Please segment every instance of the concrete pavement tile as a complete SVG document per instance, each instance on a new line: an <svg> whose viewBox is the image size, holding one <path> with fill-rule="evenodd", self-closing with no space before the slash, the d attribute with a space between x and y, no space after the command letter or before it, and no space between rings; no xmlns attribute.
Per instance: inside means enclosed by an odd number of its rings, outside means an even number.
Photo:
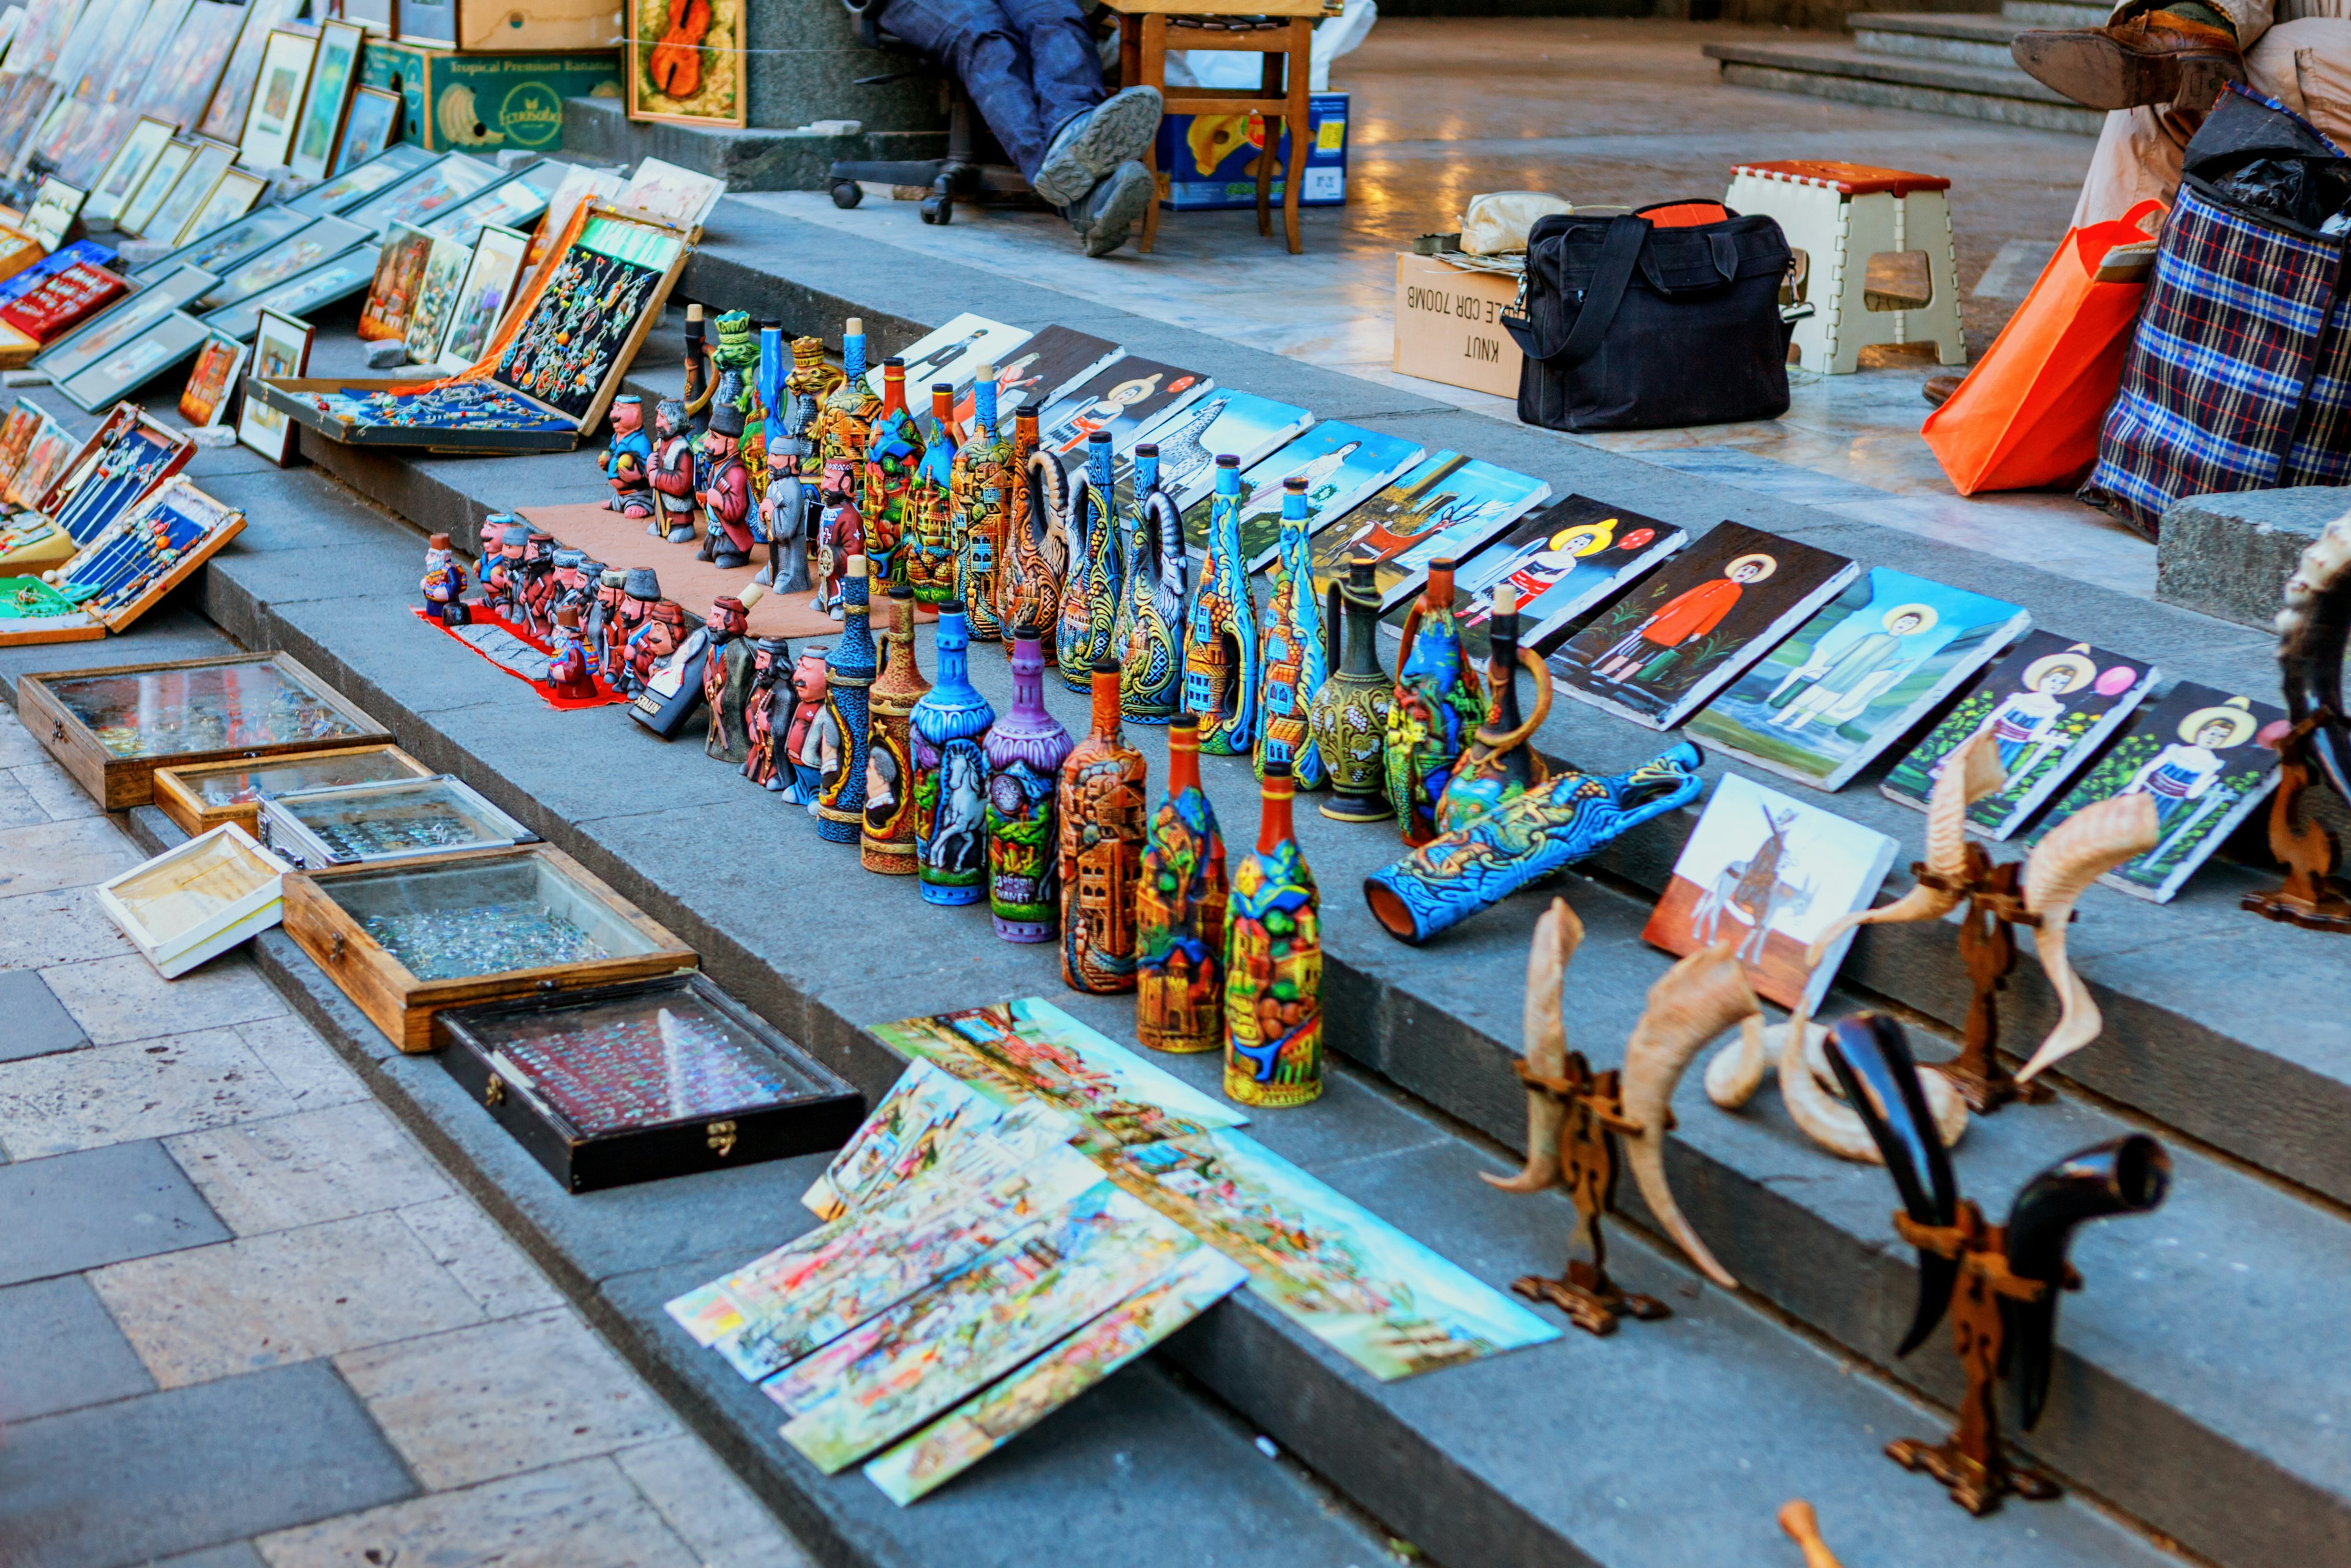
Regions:
<svg viewBox="0 0 2351 1568"><path fill-rule="evenodd" d="M678 1435L677 1420L567 1305L532 1315L343 1354L334 1363L427 1490L446 1490Z"/></svg>
<svg viewBox="0 0 2351 1568"><path fill-rule="evenodd" d="M225 1545L159 1560L149 1564L147 1568L264 1568L261 1558L249 1542L236 1542Z"/></svg>
<svg viewBox="0 0 2351 1568"><path fill-rule="evenodd" d="M0 1289L0 1421L11 1424L65 1410L152 1392L155 1385L99 1299L82 1278L68 1276Z"/></svg>
<svg viewBox="0 0 2351 1568"><path fill-rule="evenodd" d="M537 1311L562 1302L563 1296L533 1260L505 1234L470 1197L460 1196L402 1208L398 1214L430 1253L476 1301L486 1318L497 1319Z"/></svg>
<svg viewBox="0 0 2351 1568"><path fill-rule="evenodd" d="M414 1494L416 1487L347 1387L324 1363L282 1368L47 1416L11 1427L7 1463L0 1468L0 1519L7 1520L10 1568L120 1568L377 1507Z"/></svg>
<svg viewBox="0 0 2351 1568"><path fill-rule="evenodd" d="M0 971L0 1017L9 1020L6 1034L0 1040L0 1061L18 1060L73 1050L90 1043L79 1024L68 1013L38 973L27 970Z"/></svg>
<svg viewBox="0 0 2351 1568"><path fill-rule="evenodd" d="M55 820L12 770L0 770L0 829L8 829L43 823Z"/></svg>
<svg viewBox="0 0 2351 1568"><path fill-rule="evenodd" d="M0 895L10 896L85 885L104 881L140 863L143 857L111 821L100 816L0 831Z"/></svg>
<svg viewBox="0 0 2351 1568"><path fill-rule="evenodd" d="M166 980L141 955L66 965L46 971L49 985L96 1042L110 1045L284 1015L285 1003L241 954L232 952L177 977Z"/></svg>
<svg viewBox="0 0 2351 1568"><path fill-rule="evenodd" d="M231 1029L222 1028L0 1064L0 1139L17 1160L140 1139L161 1137L281 1113L285 1107L277 1082Z"/></svg>
<svg viewBox="0 0 2351 1568"><path fill-rule="evenodd" d="M159 1143L145 1141L0 1166L0 1285L57 1276L125 1260L224 1241L229 1234Z"/></svg>
<svg viewBox="0 0 2351 1568"><path fill-rule="evenodd" d="M812 1560L702 1441L691 1436L631 1448L615 1456L617 1464L708 1568L812 1568Z"/></svg>
<svg viewBox="0 0 2351 1568"><path fill-rule="evenodd" d="M368 1101L186 1134L167 1141L166 1147L234 1233L242 1237L330 1221L448 1196L451 1189L424 1152L375 1103Z"/></svg>
<svg viewBox="0 0 2351 1568"><path fill-rule="evenodd" d="M136 950L99 906L88 888L67 888L0 899L0 969L36 968L125 955L136 956Z"/></svg>
<svg viewBox="0 0 2351 1568"><path fill-rule="evenodd" d="M289 1108L306 1110L371 1098L367 1089L306 1021L290 1014L248 1021L234 1026L240 1038L287 1091Z"/></svg>
<svg viewBox="0 0 2351 1568"><path fill-rule="evenodd" d="M434 1568L697 1568L698 1562L610 1459L601 1458L528 1473L459 1491L431 1495L310 1527L265 1536L255 1542L269 1568L386 1568L394 1563L428 1564Z"/></svg>
<svg viewBox="0 0 2351 1568"><path fill-rule="evenodd" d="M15 767L9 772L13 782L26 792L50 821L63 821L102 816L103 809L60 768L53 762L44 761Z"/></svg>
<svg viewBox="0 0 2351 1568"><path fill-rule="evenodd" d="M376 1213L120 1265L94 1273L91 1281L160 1385L168 1388L457 1327L479 1321L480 1311L392 1215Z"/></svg>
<svg viewBox="0 0 2351 1568"><path fill-rule="evenodd" d="M0 707L0 768L47 759L47 755L11 708Z"/></svg>

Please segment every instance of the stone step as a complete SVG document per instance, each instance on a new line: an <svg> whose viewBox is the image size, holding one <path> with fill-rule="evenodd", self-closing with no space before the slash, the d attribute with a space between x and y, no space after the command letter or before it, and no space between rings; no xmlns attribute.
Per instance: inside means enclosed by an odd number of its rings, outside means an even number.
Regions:
<svg viewBox="0 0 2351 1568"><path fill-rule="evenodd" d="M1862 54L1907 59L1924 59L1997 69L2014 69L2008 44L2014 36L2027 26L1998 16L1932 13L1851 13L1848 17L1855 47Z"/></svg>
<svg viewBox="0 0 2351 1568"><path fill-rule="evenodd" d="M1999 14L2010 20L2030 27L2092 27L2103 26L2110 19L2111 8L2104 5L2073 3L2069 0L2003 0Z"/></svg>
<svg viewBox="0 0 2351 1568"><path fill-rule="evenodd" d="M1856 43L1807 40L1801 42L1717 41L1702 46L1705 55L1720 62L1722 80L1738 85L2047 130L2095 133L2104 116L2066 100L2003 60L1970 62L1865 51Z"/></svg>

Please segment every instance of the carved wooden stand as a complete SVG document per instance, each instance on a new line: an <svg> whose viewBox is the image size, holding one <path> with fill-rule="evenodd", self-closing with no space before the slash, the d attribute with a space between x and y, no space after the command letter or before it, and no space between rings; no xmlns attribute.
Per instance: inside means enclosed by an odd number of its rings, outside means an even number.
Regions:
<svg viewBox="0 0 2351 1568"><path fill-rule="evenodd" d="M2313 715L2295 726L2280 743L2280 780L2271 809L2268 834L2271 850L2289 870L2283 886L2275 891L2249 893L2241 897L2241 907L2266 917L2317 930L2351 933L2351 888L2331 874L2338 862L2338 851L2331 834L2301 808L2302 795L2314 786L2307 756L2307 740L2322 716Z"/></svg>
<svg viewBox="0 0 2351 1568"><path fill-rule="evenodd" d="M1958 945L1973 988L1964 1030L1962 1053L1951 1061L1931 1065L1956 1085L1972 1111L1986 1114L2014 1100L2034 1104L2050 1099L2054 1092L2043 1082L2019 1083L1996 1054L1999 1028L1996 996L2012 967L2016 953L2012 926L2037 926L2039 918L2026 908L2018 884L2022 862L1994 863L1982 846L1970 842L1966 849L1966 873L1955 883L1916 862L1912 874L1924 884L1962 896L1967 901Z"/></svg>
<svg viewBox="0 0 2351 1568"><path fill-rule="evenodd" d="M1531 1072L1523 1061L1515 1064L1521 1082L1563 1106L1564 1117L1560 1134L1560 1168L1579 1217L1568 1240L1571 1255L1579 1242L1592 1253L1590 1262L1571 1256L1561 1278L1528 1275L1511 1282L1515 1293L1559 1307L1578 1327L1601 1337L1614 1333L1624 1316L1648 1322L1671 1316L1670 1308L1654 1297L1624 1291L1607 1274L1602 1220L1611 1207L1619 1163L1612 1133L1637 1133L1642 1129L1624 1117L1618 1071L1593 1072L1581 1052L1568 1053L1565 1078L1546 1078Z"/></svg>
<svg viewBox="0 0 2351 1568"><path fill-rule="evenodd" d="M1924 1470L1947 1487L1953 1500L1978 1517L1996 1510L2004 1496L2012 1494L2030 1500L2047 1500L2061 1496L2061 1488L2043 1471L2009 1463L2001 1440L1996 1385L2003 1342L2002 1299L2024 1302L2041 1300L2048 1287L2011 1274L2005 1257L2005 1228L1988 1226L1973 1200L1963 1200L1954 1227L1926 1227L1896 1211L1896 1230L1912 1246L1959 1262L1950 1306L1955 1344L1967 1381L1957 1429L1940 1445L1906 1437L1887 1444L1886 1453L1907 1470ZM2067 1288L2078 1286L2068 1268Z"/></svg>

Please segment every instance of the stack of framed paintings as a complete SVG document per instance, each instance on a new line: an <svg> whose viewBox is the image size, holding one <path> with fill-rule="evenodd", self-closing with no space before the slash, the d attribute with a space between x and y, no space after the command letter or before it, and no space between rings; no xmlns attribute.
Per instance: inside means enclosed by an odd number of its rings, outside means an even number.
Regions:
<svg viewBox="0 0 2351 1568"><path fill-rule="evenodd" d="M96 381L76 383L76 377L104 363L113 363L134 343L216 284L213 275L193 267L183 267L129 296L101 316L74 330L40 352L32 365L86 411L93 412L112 400L102 396L86 402ZM173 362L184 362L196 345L181 333L176 340L184 350Z"/></svg>
<svg viewBox="0 0 2351 1568"><path fill-rule="evenodd" d="M244 340L255 337L265 311L285 316L303 316L340 300L365 291L374 277L380 247L371 242L343 251L326 261L249 298L208 312L203 319L204 325L216 332Z"/></svg>
<svg viewBox="0 0 2351 1568"><path fill-rule="evenodd" d="M183 310L175 310L136 335L102 353L83 369L57 382L59 392L84 412L94 412L131 395L150 382L186 364L198 354L211 332L201 320Z"/></svg>
<svg viewBox="0 0 2351 1568"><path fill-rule="evenodd" d="M64 245L68 232L78 220L87 198L87 191L53 176L42 181L33 202L16 228L37 240L46 248L53 250Z"/></svg>
<svg viewBox="0 0 2351 1568"><path fill-rule="evenodd" d="M427 233L471 246L485 227L494 224L521 230L534 224L547 212L549 199L569 173L571 166L552 159L534 163L423 225Z"/></svg>
<svg viewBox="0 0 2351 1568"><path fill-rule="evenodd" d="M340 168L333 177L287 200L281 207L291 214L312 216L343 213L437 161L435 155L408 142L394 142L377 154L358 165Z"/></svg>
<svg viewBox="0 0 2351 1568"><path fill-rule="evenodd" d="M183 476L168 480L89 540L76 556L41 579L0 579L0 644L40 643L92 640L127 629L243 528L244 514L212 498Z"/></svg>
<svg viewBox="0 0 2351 1568"><path fill-rule="evenodd" d="M266 191L267 181L242 168L231 167L224 170L204 196L196 202L187 219L168 236L160 232L161 225L180 204L167 199L164 212L159 214L157 239L182 247L219 230L246 215ZM196 166L193 163L185 181L196 177Z"/></svg>
<svg viewBox="0 0 2351 1568"><path fill-rule="evenodd" d="M310 215L291 211L287 205L273 204L253 213L197 241L170 252L137 269L136 276L148 279L165 276L183 267L192 267L218 277L226 276L245 261L298 232L316 220Z"/></svg>
<svg viewBox="0 0 2351 1568"><path fill-rule="evenodd" d="M359 203L342 210L342 214L366 228L380 239L396 222L423 226L501 179L496 166L478 159L451 152L418 167Z"/></svg>
<svg viewBox="0 0 2351 1568"><path fill-rule="evenodd" d="M1245 392L1221 388L1161 419L1136 438L1156 444L1160 455L1160 484L1182 511L1190 511L1212 493L1216 456L1233 455L1245 470L1313 424L1314 417L1308 410ZM1039 340L1067 329L1047 328L1013 357L1014 366L1029 356ZM967 418L959 403L958 417ZM999 368L999 384L1006 373Z"/></svg>
<svg viewBox="0 0 2351 1568"><path fill-rule="evenodd" d="M194 129L199 135L235 144L239 141L247 120L271 33L300 15L306 0L246 0L236 41L200 123Z"/></svg>
<svg viewBox="0 0 2351 1568"><path fill-rule="evenodd" d="M138 102L139 110L180 129L193 129L204 115L247 18L246 7L214 0L196 0Z"/></svg>
<svg viewBox="0 0 2351 1568"><path fill-rule="evenodd" d="M436 361L473 252L467 246L453 239L431 239L404 334L406 354L413 362L430 364Z"/></svg>
<svg viewBox="0 0 2351 1568"><path fill-rule="evenodd" d="M239 303L369 241L371 236L360 226L341 218L329 216L313 220L279 241L220 270L218 283L194 303L199 309L214 309Z"/></svg>
<svg viewBox="0 0 2351 1568"><path fill-rule="evenodd" d="M340 442L454 450L569 450L600 423L634 352L664 303L692 248L688 233L629 214L592 205L576 213L555 258L486 342L480 356L455 376L434 382L284 378L256 373L251 399ZM444 329L443 343L488 296L486 287L469 307L462 276ZM430 258L408 340L413 352L419 321L433 306L439 256ZM527 241L504 230L505 266L518 267Z"/></svg>

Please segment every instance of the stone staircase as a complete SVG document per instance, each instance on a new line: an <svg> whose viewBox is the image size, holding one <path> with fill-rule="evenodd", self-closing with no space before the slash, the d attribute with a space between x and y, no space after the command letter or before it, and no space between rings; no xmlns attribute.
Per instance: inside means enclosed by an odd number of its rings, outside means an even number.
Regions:
<svg viewBox="0 0 2351 1568"><path fill-rule="evenodd" d="M1821 37L1785 42L1726 41L1705 45L1704 54L1720 62L1722 80L1741 86L2043 129L2095 134L2103 115L2068 101L2027 76L2012 63L2008 45L2018 33L2032 28L2095 26L2106 20L2107 7L2061 0L2005 0L1999 12L1855 12L1848 15L1851 41Z"/></svg>

